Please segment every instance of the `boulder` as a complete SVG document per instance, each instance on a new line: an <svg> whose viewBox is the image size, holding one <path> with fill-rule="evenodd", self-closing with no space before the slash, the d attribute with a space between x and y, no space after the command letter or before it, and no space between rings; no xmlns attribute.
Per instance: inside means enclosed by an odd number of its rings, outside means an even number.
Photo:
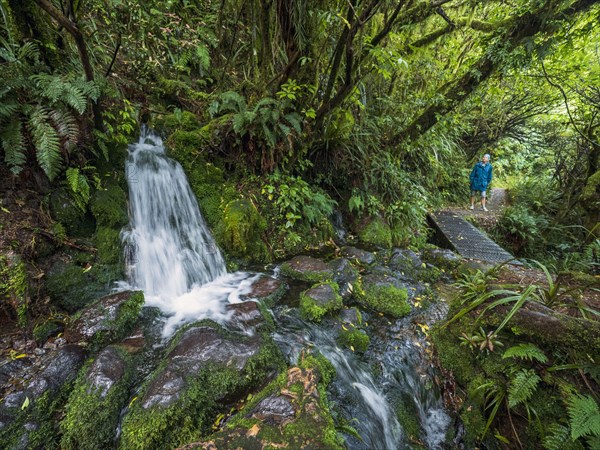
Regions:
<svg viewBox="0 0 600 450"><path fill-rule="evenodd" d="M346 258L352 261L355 261L363 265L367 266L375 262L375 255L371 252L354 247L350 246L346 246L341 248L341 254Z"/></svg>
<svg viewBox="0 0 600 450"><path fill-rule="evenodd" d="M308 256L297 256L281 265L281 273L286 276L303 281L315 283L331 279L333 275L331 268L322 260Z"/></svg>
<svg viewBox="0 0 600 450"><path fill-rule="evenodd" d="M321 320L323 316L333 311L339 310L342 306L342 297L338 294L339 288L336 283L331 282L316 285L300 294L300 310L302 315L308 319L317 322Z"/></svg>
<svg viewBox="0 0 600 450"><path fill-rule="evenodd" d="M351 297L358 280L358 272L352 265L348 259L342 258L338 258L328 263L328 266L331 268L333 276L333 281L338 284L340 296L345 299Z"/></svg>

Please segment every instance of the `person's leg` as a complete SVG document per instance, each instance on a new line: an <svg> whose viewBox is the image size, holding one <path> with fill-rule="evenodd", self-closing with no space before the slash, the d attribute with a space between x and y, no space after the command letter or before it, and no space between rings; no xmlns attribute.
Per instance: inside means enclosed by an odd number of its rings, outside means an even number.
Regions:
<svg viewBox="0 0 600 450"><path fill-rule="evenodd" d="M470 209L474 209L474 206L476 198L476 193L475 191L471 191L470 205Z"/></svg>
<svg viewBox="0 0 600 450"><path fill-rule="evenodd" d="M482 191L481 194L481 206L484 211L487 211L486 204L486 191Z"/></svg>

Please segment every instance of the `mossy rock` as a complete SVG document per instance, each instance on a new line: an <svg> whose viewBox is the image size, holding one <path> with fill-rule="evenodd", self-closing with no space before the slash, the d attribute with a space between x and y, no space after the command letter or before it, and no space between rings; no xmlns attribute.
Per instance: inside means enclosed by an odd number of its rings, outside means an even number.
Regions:
<svg viewBox="0 0 600 450"><path fill-rule="evenodd" d="M341 309L343 305L342 298L339 293L339 286L333 282L318 284L300 294L300 310L303 317L316 322L320 322L323 317L327 314Z"/></svg>
<svg viewBox="0 0 600 450"><path fill-rule="evenodd" d="M358 236L361 242L368 245L372 245L385 248L391 248L392 244L392 235L390 227L383 218L376 216L365 220L358 226Z"/></svg>
<svg viewBox="0 0 600 450"><path fill-rule="evenodd" d="M99 226L94 237L94 242L97 249L97 253L98 261L102 264L119 264L122 260L122 244L119 231L113 228L103 226Z"/></svg>
<svg viewBox="0 0 600 450"><path fill-rule="evenodd" d="M117 347L107 347L96 358L89 360L80 372L65 408L66 414L60 425L62 436L60 445L62 449L86 449L93 450L113 447L121 409L125 406L129 396L129 390L133 373L132 357L125 351Z"/></svg>
<svg viewBox="0 0 600 450"><path fill-rule="evenodd" d="M446 249L436 248L438 249L426 249L423 251L422 258L425 262L427 262L431 264L439 269L443 269L449 272L454 270L460 265L462 261L462 257L450 250Z"/></svg>
<svg viewBox="0 0 600 450"><path fill-rule="evenodd" d="M373 310L399 318L406 316L411 312L411 308L408 302L408 293L406 289L397 287L390 283L383 283L381 284L367 284L362 292L358 296L359 301Z"/></svg>
<svg viewBox="0 0 600 450"><path fill-rule="evenodd" d="M330 266L323 261L319 259L307 256L297 256L286 262L280 265L281 273L284 275L295 279L314 283L329 280L333 278L333 271Z"/></svg>
<svg viewBox="0 0 600 450"><path fill-rule="evenodd" d="M283 296L288 289L288 285L280 280L264 275L262 275L251 285L249 294L245 294L241 297L245 299L247 298L259 300L260 302L268 307L273 307Z"/></svg>
<svg viewBox="0 0 600 450"><path fill-rule="evenodd" d="M232 405L247 397L248 393L270 381L285 364L278 348L271 340L257 336L251 338L226 332L215 324L193 325L180 330L169 347L167 357L139 391L139 400L133 403L123 421L120 448L125 449L152 448L175 448L209 433L219 414L227 413Z"/></svg>
<svg viewBox="0 0 600 450"><path fill-rule="evenodd" d="M98 189L94 194L90 203L90 208L96 220L97 226L116 228L120 228L128 224L129 220L127 212L127 197L125 191L114 181L109 181L103 189Z"/></svg>
<svg viewBox="0 0 600 450"><path fill-rule="evenodd" d="M123 337L134 326L137 321L144 303L144 296L142 291L125 291L103 297L79 313L77 317L65 332L65 338L71 342L85 341L92 344L92 348L96 349Z"/></svg>
<svg viewBox="0 0 600 450"><path fill-rule="evenodd" d="M259 393L252 397L236 415L228 420L223 430L206 439L218 448L229 449L239 448L248 449L273 449L278 448L340 450L345 448L342 437L337 432L335 423L331 414L327 397L327 387L335 374L335 369L331 363L320 354L306 351L300 355L298 367L292 367L282 374ZM207 448L209 442L195 442L187 448Z"/></svg>
<svg viewBox="0 0 600 450"><path fill-rule="evenodd" d="M168 132L172 132L174 130L179 129L187 131L192 131L196 129L200 126L200 122L197 116L193 113L189 111L180 111L182 112L165 115L155 120L154 126L158 129L163 129Z"/></svg>
<svg viewBox="0 0 600 450"><path fill-rule="evenodd" d="M349 348L353 351L360 353L365 353L370 343L370 339L368 335L362 330L357 328L349 328L347 329L342 329L338 337L337 341L340 345L344 347Z"/></svg>
<svg viewBox="0 0 600 450"><path fill-rule="evenodd" d="M69 193L65 188L59 188L52 193L50 197L50 212L53 219L61 223L65 228L69 235L77 237L84 237L91 236L96 228L96 224L94 218L90 212L86 210L82 210L75 202Z"/></svg>
<svg viewBox="0 0 600 450"><path fill-rule="evenodd" d="M266 221L259 213L253 203L246 199L237 199L228 203L225 208L223 214L222 219L215 231L216 238L228 254L232 256L248 260L253 259L259 261L267 261L269 258L269 253L266 245L263 240L263 234L267 227Z"/></svg>
<svg viewBox="0 0 600 450"><path fill-rule="evenodd" d="M93 264L90 269L71 264L58 263L52 267L47 276L44 287L51 299L52 303L71 313L75 312L95 300L109 293L113 287L114 282L123 279L122 268L118 265L109 265Z"/></svg>

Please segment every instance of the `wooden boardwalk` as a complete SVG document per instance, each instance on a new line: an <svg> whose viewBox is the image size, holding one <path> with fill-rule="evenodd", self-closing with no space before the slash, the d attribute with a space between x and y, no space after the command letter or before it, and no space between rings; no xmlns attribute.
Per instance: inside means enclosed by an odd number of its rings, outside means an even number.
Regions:
<svg viewBox="0 0 600 450"><path fill-rule="evenodd" d="M465 258L480 260L485 262L500 263L513 259L510 264L522 265L518 260L513 260L514 256L509 253L492 240L483 232L467 221L459 215L450 211L439 211L434 213L430 214L429 219L433 226L436 233L436 240L443 246L450 248Z"/></svg>

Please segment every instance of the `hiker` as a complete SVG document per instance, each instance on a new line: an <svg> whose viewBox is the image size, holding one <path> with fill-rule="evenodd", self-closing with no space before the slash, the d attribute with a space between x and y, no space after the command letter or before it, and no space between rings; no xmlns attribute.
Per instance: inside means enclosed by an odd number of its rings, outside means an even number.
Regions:
<svg viewBox="0 0 600 450"><path fill-rule="evenodd" d="M477 193L480 193L481 203L481 209L484 211L489 211L486 207L486 191L492 180L492 166L489 162L490 158L490 154L485 154L480 162L477 162L473 168L470 175L470 181L471 199L470 209L473 211Z"/></svg>

